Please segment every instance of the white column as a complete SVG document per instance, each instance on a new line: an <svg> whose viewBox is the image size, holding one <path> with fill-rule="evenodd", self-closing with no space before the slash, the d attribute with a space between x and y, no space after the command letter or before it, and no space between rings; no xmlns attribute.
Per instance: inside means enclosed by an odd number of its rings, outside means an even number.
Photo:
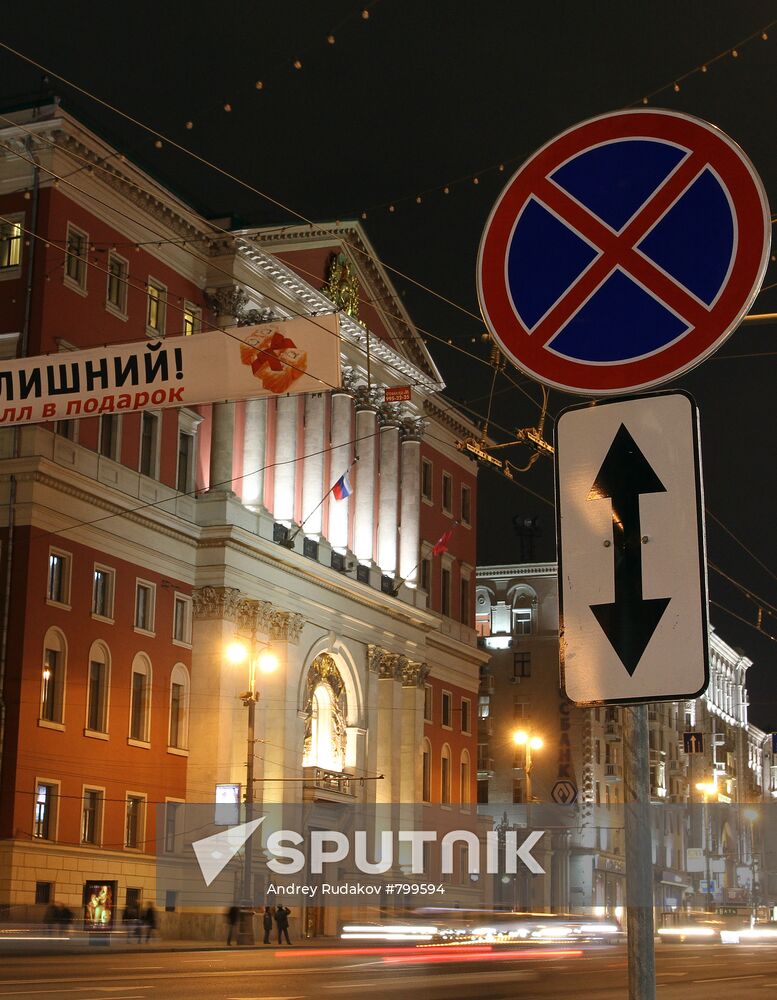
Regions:
<svg viewBox="0 0 777 1000"><path fill-rule="evenodd" d="M255 509L263 507L266 453L267 399L253 399L245 402L245 412L242 495L243 503Z"/></svg>
<svg viewBox="0 0 777 1000"><path fill-rule="evenodd" d="M322 500L327 487L323 484L326 400L324 394L308 394L305 398L305 419L302 500L302 519L305 535L321 540L323 507Z"/></svg>
<svg viewBox="0 0 777 1000"><path fill-rule="evenodd" d="M296 476L296 454L298 397L294 395L277 398L276 405L276 429L273 515L276 522L290 524L294 521Z"/></svg>
<svg viewBox="0 0 777 1000"><path fill-rule="evenodd" d="M355 445L358 462L355 469L354 516L354 554L361 563L370 564L374 562L375 503L377 462L377 408L369 401L359 401L356 408L356 422Z"/></svg>
<svg viewBox="0 0 777 1000"><path fill-rule="evenodd" d="M211 441L209 468L209 490L234 495L232 482L233 474L233 445L235 421L235 402L213 403L212 412ZM222 330L234 325L247 301L247 296L239 286L231 285L215 289L208 297L216 317L216 326Z"/></svg>
<svg viewBox="0 0 777 1000"><path fill-rule="evenodd" d="M329 488L349 469L352 459L353 415L353 399L349 392L338 391L333 393L332 398L330 477ZM344 553L348 545L348 518L350 498L336 501L330 495L329 502L329 540L333 548Z"/></svg>
<svg viewBox="0 0 777 1000"><path fill-rule="evenodd" d="M232 487L233 471L233 444L235 421L235 403L231 402L213 403L212 414L211 439L209 470L209 490L234 495Z"/></svg>
<svg viewBox="0 0 777 1000"><path fill-rule="evenodd" d="M401 517L400 540L400 560L399 575L406 584L412 587L416 586L419 555L420 519L420 443L423 430L423 419L405 421L401 446Z"/></svg>
<svg viewBox="0 0 777 1000"><path fill-rule="evenodd" d="M397 569L398 535L399 461L399 419L393 411L387 410L380 431L380 465L378 531L377 540L378 546L377 561L383 573L389 576L395 576Z"/></svg>

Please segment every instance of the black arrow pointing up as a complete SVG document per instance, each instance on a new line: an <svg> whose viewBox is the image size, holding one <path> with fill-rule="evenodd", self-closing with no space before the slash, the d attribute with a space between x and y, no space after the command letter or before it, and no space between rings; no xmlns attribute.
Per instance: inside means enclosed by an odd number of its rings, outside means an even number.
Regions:
<svg viewBox="0 0 777 1000"><path fill-rule="evenodd" d="M639 500L639 494L666 492L665 488L625 426L621 424L604 460L588 496L588 500L611 498L613 529L615 598L614 603L591 605L592 611L627 671L632 676L671 598L643 599L641 534Z"/></svg>

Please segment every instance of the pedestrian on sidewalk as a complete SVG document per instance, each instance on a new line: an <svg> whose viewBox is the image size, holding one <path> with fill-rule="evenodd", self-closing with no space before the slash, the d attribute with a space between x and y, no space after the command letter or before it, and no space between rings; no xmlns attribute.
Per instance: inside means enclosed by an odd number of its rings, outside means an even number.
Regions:
<svg viewBox="0 0 777 1000"><path fill-rule="evenodd" d="M270 937L273 924L273 908L269 906L265 906L263 916L264 944L271 944Z"/></svg>
<svg viewBox="0 0 777 1000"><path fill-rule="evenodd" d="M145 939L146 943L150 942L156 931L157 925L157 917L156 910L152 902L149 902L143 916L143 922L145 926Z"/></svg>
<svg viewBox="0 0 777 1000"><path fill-rule="evenodd" d="M231 947L233 936L235 939L237 945L238 935L237 929L240 917L240 910L238 906L233 904L227 911L226 918L229 928L227 941L227 945Z"/></svg>
<svg viewBox="0 0 777 1000"><path fill-rule="evenodd" d="M277 924L278 934L278 944L282 944L282 936L285 935L287 944L291 944L288 931L290 909L281 905L276 907L274 916Z"/></svg>

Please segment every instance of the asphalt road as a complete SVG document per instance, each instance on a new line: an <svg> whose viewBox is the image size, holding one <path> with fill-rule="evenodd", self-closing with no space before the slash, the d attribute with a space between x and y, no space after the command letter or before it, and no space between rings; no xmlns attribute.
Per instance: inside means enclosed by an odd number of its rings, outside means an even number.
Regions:
<svg viewBox="0 0 777 1000"><path fill-rule="evenodd" d="M133 953L89 953L67 956L10 956L5 952L0 959L0 997L76 1000L309 1000L368 997L389 1000L473 1000L552 1000L584 994L585 1000L619 1000L627 997L625 948L598 948L572 953L560 948L498 950L455 955L444 950L356 954L340 949L234 950L167 952L152 947ZM717 946L659 945L657 949L657 1000L757 1000L777 995L777 946Z"/></svg>

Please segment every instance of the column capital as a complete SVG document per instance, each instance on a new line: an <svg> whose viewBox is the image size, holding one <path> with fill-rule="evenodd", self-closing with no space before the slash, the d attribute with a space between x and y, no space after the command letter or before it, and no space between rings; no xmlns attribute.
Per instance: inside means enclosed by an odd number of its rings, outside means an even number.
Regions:
<svg viewBox="0 0 777 1000"><path fill-rule="evenodd" d="M419 662L406 659L402 668L401 679L403 688L423 688L427 677L431 669L426 662Z"/></svg>
<svg viewBox="0 0 777 1000"><path fill-rule="evenodd" d="M397 403L390 403L382 402L378 408L379 418L381 428L400 428L402 425L401 404Z"/></svg>
<svg viewBox="0 0 777 1000"><path fill-rule="evenodd" d="M238 285L227 285L206 290L205 297L209 306L220 321L223 317L237 322L249 300L245 291Z"/></svg>
<svg viewBox="0 0 777 1000"><path fill-rule="evenodd" d="M355 390L356 411L368 411L379 412L379 400L382 393L382 389L364 384L360 384Z"/></svg>
<svg viewBox="0 0 777 1000"><path fill-rule="evenodd" d="M234 622L236 627L266 635L272 641L288 641L297 644L305 624L305 618L301 614L276 608L268 601L262 601L244 597L238 588L205 586L201 588L195 588L192 593L194 618L199 620L216 619Z"/></svg>
<svg viewBox="0 0 777 1000"><path fill-rule="evenodd" d="M408 416L407 415L402 418L401 428L402 438L403 442L421 441L424 433L429 422L424 417Z"/></svg>
<svg viewBox="0 0 777 1000"><path fill-rule="evenodd" d="M196 588L192 591L193 609L194 618L203 620L210 619L237 620L239 606L242 600L240 589L235 588L206 586L201 588Z"/></svg>

